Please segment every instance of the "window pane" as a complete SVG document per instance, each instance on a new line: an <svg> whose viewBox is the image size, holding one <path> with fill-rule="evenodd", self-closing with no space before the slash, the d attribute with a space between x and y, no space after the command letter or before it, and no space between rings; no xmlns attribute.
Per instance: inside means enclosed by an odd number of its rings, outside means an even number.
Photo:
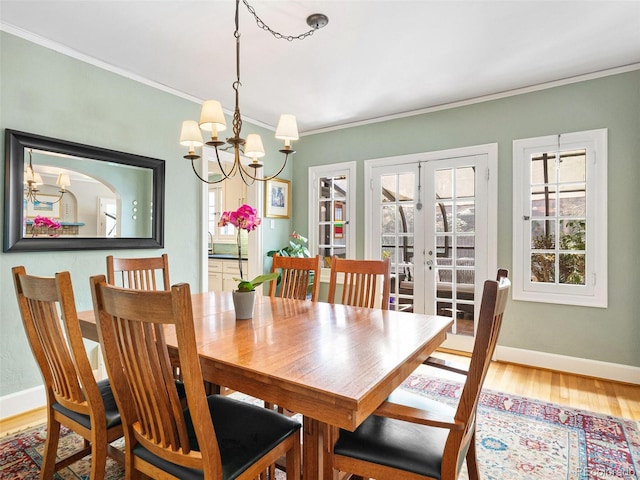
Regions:
<svg viewBox="0 0 640 480"><path fill-rule="evenodd" d="M559 182L565 183L566 182L582 182L586 181L586 150L575 152L565 152L561 154L559 166Z"/></svg>
<svg viewBox="0 0 640 480"><path fill-rule="evenodd" d="M556 182L556 168L555 153L540 153L532 156L531 161L531 184L536 185Z"/></svg>
<svg viewBox="0 0 640 480"><path fill-rule="evenodd" d="M531 282L555 283L555 254L551 254L533 253L531 256Z"/></svg>
<svg viewBox="0 0 640 480"><path fill-rule="evenodd" d="M556 190L555 186L547 186L543 187L535 187L531 192L531 217L550 216L555 216L556 212Z"/></svg>
<svg viewBox="0 0 640 480"><path fill-rule="evenodd" d="M565 185L560 187L559 198L559 210L558 214L561 216L586 216L586 184Z"/></svg>
<svg viewBox="0 0 640 480"><path fill-rule="evenodd" d="M560 273L559 283L564 284L585 285L585 254L565 254L561 253L559 256L559 267Z"/></svg>
<svg viewBox="0 0 640 480"><path fill-rule="evenodd" d="M560 250L579 250L584 251L586 248L586 220L560 220Z"/></svg>
<svg viewBox="0 0 640 480"><path fill-rule="evenodd" d="M555 230L556 220L531 220L531 248L536 249L555 249Z"/></svg>

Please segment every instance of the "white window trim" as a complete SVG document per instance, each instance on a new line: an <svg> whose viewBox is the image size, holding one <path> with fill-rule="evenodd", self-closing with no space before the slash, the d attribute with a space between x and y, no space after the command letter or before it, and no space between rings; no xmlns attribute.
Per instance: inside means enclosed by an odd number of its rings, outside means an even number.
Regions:
<svg viewBox="0 0 640 480"><path fill-rule="evenodd" d="M608 304L607 251L607 170L608 156L607 129L593 130L517 140L513 141L513 284L512 295L514 300L529 301L606 308ZM587 148L586 180L587 186L587 263L585 275L587 285L584 287L572 285L552 285L539 284L530 281L529 235L530 223L523 218L528 210L530 179L528 166L530 149L554 151L559 143L562 150Z"/></svg>
<svg viewBox="0 0 640 480"><path fill-rule="evenodd" d="M319 215L317 202L318 196L318 181L320 177L329 176L346 175L348 188L346 200L347 205L346 218L347 237L346 252L348 258L354 258L356 249L356 243L355 239L356 235L356 162L352 161L311 167L308 170L308 202L309 208L308 221L309 251L318 253L318 235ZM328 282L330 269L322 267L321 282Z"/></svg>

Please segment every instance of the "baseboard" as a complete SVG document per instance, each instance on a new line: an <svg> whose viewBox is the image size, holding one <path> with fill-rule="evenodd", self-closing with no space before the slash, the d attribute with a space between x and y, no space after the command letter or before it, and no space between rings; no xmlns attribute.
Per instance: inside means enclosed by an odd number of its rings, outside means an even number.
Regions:
<svg viewBox="0 0 640 480"><path fill-rule="evenodd" d="M5 419L38 408L46 406L46 395L43 384L42 385L0 397L0 419Z"/></svg>
<svg viewBox="0 0 640 480"><path fill-rule="evenodd" d="M508 347L498 345L495 352L494 359L500 361L557 371L621 382L632 384L640 384L640 367L631 366L575 357Z"/></svg>

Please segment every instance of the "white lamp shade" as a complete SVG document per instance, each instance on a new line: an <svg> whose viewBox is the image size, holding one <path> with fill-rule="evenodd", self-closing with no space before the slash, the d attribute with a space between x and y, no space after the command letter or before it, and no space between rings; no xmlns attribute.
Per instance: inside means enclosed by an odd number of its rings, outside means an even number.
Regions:
<svg viewBox="0 0 640 480"><path fill-rule="evenodd" d="M193 120L187 120L182 122L182 127L180 137L180 144L184 146L191 147L199 147L203 145L202 136L197 122Z"/></svg>
<svg viewBox="0 0 640 480"><path fill-rule="evenodd" d="M208 100L203 103L200 118L199 125L202 130L215 132L226 130L226 120L220 102L213 100Z"/></svg>
<svg viewBox="0 0 640 480"><path fill-rule="evenodd" d="M249 134L246 140L244 150L245 155L255 159L256 158L262 158L265 154L263 144L261 138L258 134Z"/></svg>
<svg viewBox="0 0 640 480"><path fill-rule="evenodd" d="M295 116L290 114L281 114L275 135L275 138L287 141L295 140L299 139L297 124Z"/></svg>
<svg viewBox="0 0 640 480"><path fill-rule="evenodd" d="M64 173L60 173L57 179L56 184L62 187L67 187L71 185L69 175Z"/></svg>
<svg viewBox="0 0 640 480"><path fill-rule="evenodd" d="M25 177L28 182L29 180L33 183L37 185L41 185L44 183L40 174L36 172L29 168L27 170L27 176Z"/></svg>

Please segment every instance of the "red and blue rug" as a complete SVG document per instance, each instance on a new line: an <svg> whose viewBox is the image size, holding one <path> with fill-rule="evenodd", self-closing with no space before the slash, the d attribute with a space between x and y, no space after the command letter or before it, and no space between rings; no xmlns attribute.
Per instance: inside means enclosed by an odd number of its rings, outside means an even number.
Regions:
<svg viewBox="0 0 640 480"><path fill-rule="evenodd" d="M543 403L504 393L484 391L480 399L477 433L477 449L481 478L485 480L640 480L640 422L573 409L549 403ZM39 469L46 433L44 425L0 439L0 480L35 480L39 478ZM454 405L461 391L461 385L450 381L419 375L413 375L405 381L403 388ZM85 459L58 473L55 480L88 479L89 461ZM81 437L66 431L60 441L62 450L71 451L82 443ZM105 480L118 480L123 478L123 469L110 459ZM466 471L459 480L467 480Z"/></svg>

